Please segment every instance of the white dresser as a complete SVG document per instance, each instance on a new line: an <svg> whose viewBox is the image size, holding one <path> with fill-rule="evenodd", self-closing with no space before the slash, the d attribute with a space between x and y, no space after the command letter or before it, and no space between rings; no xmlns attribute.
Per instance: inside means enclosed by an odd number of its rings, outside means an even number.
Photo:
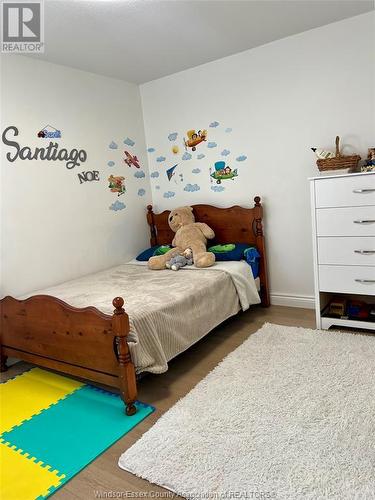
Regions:
<svg viewBox="0 0 375 500"><path fill-rule="evenodd" d="M333 325L368 329L375 330L375 322L326 317L324 312L331 299L339 295L347 299L355 299L375 304L375 172L330 176L323 176L310 179L311 191L312 221L314 261L316 314L317 328L326 329Z"/></svg>

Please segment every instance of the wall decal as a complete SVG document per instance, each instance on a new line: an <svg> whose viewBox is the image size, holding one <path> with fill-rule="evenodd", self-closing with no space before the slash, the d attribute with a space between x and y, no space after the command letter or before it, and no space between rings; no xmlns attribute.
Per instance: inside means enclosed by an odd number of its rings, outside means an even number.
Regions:
<svg viewBox="0 0 375 500"><path fill-rule="evenodd" d="M246 160L247 158L247 156L243 155L239 156L236 158L236 161L241 162Z"/></svg>
<svg viewBox="0 0 375 500"><path fill-rule="evenodd" d="M153 171L152 173L151 171L150 177L153 178L158 178L159 176L159 172L157 171Z"/></svg>
<svg viewBox="0 0 375 500"><path fill-rule="evenodd" d="M131 146L131 147L135 145L135 141L132 140L128 137L122 142L126 145Z"/></svg>
<svg viewBox="0 0 375 500"><path fill-rule="evenodd" d="M191 192L195 192L200 190L200 186L196 184L192 184L189 183L184 187L184 191Z"/></svg>
<svg viewBox="0 0 375 500"><path fill-rule="evenodd" d="M228 156L230 153L230 151L226 149L224 149L221 153L222 156Z"/></svg>
<svg viewBox="0 0 375 500"><path fill-rule="evenodd" d="M186 136L187 134L187 139L184 138L184 142L186 150L189 146L194 152L196 150L196 146L200 144L202 142L206 141L207 137L207 130L198 130L196 133L195 129L194 129L187 131Z"/></svg>
<svg viewBox="0 0 375 500"><path fill-rule="evenodd" d="M179 147L176 145L175 144L172 148L172 152L175 154L178 154L179 152Z"/></svg>
<svg viewBox="0 0 375 500"><path fill-rule="evenodd" d="M145 195L146 191L145 189L141 188L138 190L138 196L142 197L143 196Z"/></svg>
<svg viewBox="0 0 375 500"><path fill-rule="evenodd" d="M198 154L197 156L197 160L198 158L199 160L205 158L205 155L203 154Z"/></svg>
<svg viewBox="0 0 375 500"><path fill-rule="evenodd" d="M209 127L214 128L218 127L219 126L219 122L215 121L213 122L211 122L209 126Z"/></svg>
<svg viewBox="0 0 375 500"><path fill-rule="evenodd" d="M106 164L110 167L112 167L116 164L115 163L114 161L110 161Z"/></svg>
<svg viewBox="0 0 375 500"><path fill-rule="evenodd" d="M149 153L151 153L155 152L155 148L151 147L147 149L148 154Z"/></svg>
<svg viewBox="0 0 375 500"><path fill-rule="evenodd" d="M13 162L18 159L23 160L57 161L62 161L66 162L66 168L71 169L85 162L87 158L87 154L85 150L72 149L69 153L66 148L59 149L59 143L50 141L46 148L41 148L37 147L33 150L27 146L21 147L18 142L9 140L8 135L12 131L14 136L18 136L19 132L18 128L14 126L9 126L3 131L2 138L2 143L15 149L13 156L10 152L6 153L6 157L9 162Z"/></svg>
<svg viewBox="0 0 375 500"><path fill-rule="evenodd" d="M228 133L232 132L232 128L229 127L225 129L225 132Z"/></svg>
<svg viewBox="0 0 375 500"><path fill-rule="evenodd" d="M175 141L177 139L178 135L178 133L176 132L172 133L171 132L168 136L169 141Z"/></svg>
<svg viewBox="0 0 375 500"><path fill-rule="evenodd" d="M164 198L171 198L175 196L175 192L169 191L167 193L166 191L163 195Z"/></svg>
<svg viewBox="0 0 375 500"><path fill-rule="evenodd" d="M81 185L83 182L92 181L99 181L99 171L94 170L92 171L84 171L80 173L77 174L79 180Z"/></svg>
<svg viewBox="0 0 375 500"><path fill-rule="evenodd" d="M201 169L199 168L194 168L193 170L192 168L192 173L197 174L201 172Z"/></svg>
<svg viewBox="0 0 375 500"><path fill-rule="evenodd" d="M175 173L175 170L178 165L177 163L176 165L175 165L167 170L166 173L169 181L170 181Z"/></svg>
<svg viewBox="0 0 375 500"><path fill-rule="evenodd" d="M221 185L212 185L211 188L212 191L217 192L221 192L225 190L225 187Z"/></svg>
<svg viewBox="0 0 375 500"><path fill-rule="evenodd" d="M49 125L47 125L37 133L37 137L42 138L61 138L61 131Z"/></svg>
<svg viewBox="0 0 375 500"><path fill-rule="evenodd" d="M182 160L187 161L185 160L189 160L193 157L192 156L190 153L186 152L185 152L182 157Z"/></svg>
<svg viewBox="0 0 375 500"><path fill-rule="evenodd" d="M166 159L166 157L162 156L160 156L156 158L156 161L159 162L164 162Z"/></svg>
<svg viewBox="0 0 375 500"><path fill-rule="evenodd" d="M124 161L129 167L134 166L139 169L140 167L139 161L136 155L132 156L128 151L124 151L125 155Z"/></svg>
<svg viewBox="0 0 375 500"><path fill-rule="evenodd" d="M134 177L137 178L145 178L145 174L143 170L138 170L140 171L136 171L134 174Z"/></svg>
<svg viewBox="0 0 375 500"><path fill-rule="evenodd" d="M112 149L117 149L118 147L118 145L113 141L109 144L109 148Z"/></svg>
<svg viewBox="0 0 375 500"><path fill-rule="evenodd" d="M155 188L155 189L160 190L160 185L156 185Z"/></svg>
<svg viewBox="0 0 375 500"><path fill-rule="evenodd" d="M217 147L217 143L215 142L208 142L207 147L211 149L212 148L213 148Z"/></svg>
<svg viewBox="0 0 375 500"><path fill-rule="evenodd" d="M126 205L118 200L117 200L109 206L109 209L115 211L117 211L122 210L126 208Z"/></svg>
<svg viewBox="0 0 375 500"><path fill-rule="evenodd" d="M211 167L210 170L210 175L212 179L216 180L216 184L221 184L222 181L225 180L233 179L238 176L237 169L232 170L229 166L225 164L225 161L219 161L214 163L214 172L211 172Z"/></svg>
<svg viewBox="0 0 375 500"><path fill-rule="evenodd" d="M109 184L109 188L111 192L115 193L119 196L120 196L126 192L126 189L124 183L125 178L121 176L116 176L110 175L108 178Z"/></svg>

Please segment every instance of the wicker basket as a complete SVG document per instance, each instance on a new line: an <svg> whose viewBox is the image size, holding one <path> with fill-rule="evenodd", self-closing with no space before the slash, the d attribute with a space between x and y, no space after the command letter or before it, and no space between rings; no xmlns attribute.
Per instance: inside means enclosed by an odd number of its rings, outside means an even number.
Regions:
<svg viewBox="0 0 375 500"><path fill-rule="evenodd" d="M336 138L336 155L334 158L322 159L317 159L317 164L319 171L337 170L342 169L347 169L350 171L356 171L359 162L361 158L359 155L355 155L345 156L340 154L339 145L339 135Z"/></svg>

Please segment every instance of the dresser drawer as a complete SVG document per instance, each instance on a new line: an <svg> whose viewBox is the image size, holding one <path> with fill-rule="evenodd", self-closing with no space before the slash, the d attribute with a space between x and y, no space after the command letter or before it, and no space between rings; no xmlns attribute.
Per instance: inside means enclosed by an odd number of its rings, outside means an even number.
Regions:
<svg viewBox="0 0 375 500"><path fill-rule="evenodd" d="M375 236L375 206L366 206L364 207L330 208L316 210L316 222L317 236L321 237L340 236Z"/></svg>
<svg viewBox="0 0 375 500"><path fill-rule="evenodd" d="M317 239L318 247L318 263L328 265L348 265L371 266L375 266L375 237L322 237Z"/></svg>
<svg viewBox="0 0 375 500"><path fill-rule="evenodd" d="M341 266L319 265L319 289L322 291L337 293L347 293L369 295L375 295L375 267L367 266Z"/></svg>
<svg viewBox="0 0 375 500"><path fill-rule="evenodd" d="M375 205L375 173L356 176L338 177L334 178L320 179L315 181L315 204L317 208L332 207L358 206L371 205Z"/></svg>

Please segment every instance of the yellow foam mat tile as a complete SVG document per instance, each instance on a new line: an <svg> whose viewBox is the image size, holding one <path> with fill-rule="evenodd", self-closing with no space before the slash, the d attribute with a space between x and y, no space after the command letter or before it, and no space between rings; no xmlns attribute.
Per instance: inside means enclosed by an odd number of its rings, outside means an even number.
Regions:
<svg viewBox="0 0 375 500"><path fill-rule="evenodd" d="M0 498L6 500L33 500L37 497L47 495L50 489L59 486L63 480L65 476L57 471L52 471L49 467L29 457L20 450L17 451L0 443Z"/></svg>
<svg viewBox="0 0 375 500"><path fill-rule="evenodd" d="M84 384L62 376L36 368L35 368L3 384L0 384L0 433L9 431L15 426L19 425L25 420L29 419L83 386Z"/></svg>

